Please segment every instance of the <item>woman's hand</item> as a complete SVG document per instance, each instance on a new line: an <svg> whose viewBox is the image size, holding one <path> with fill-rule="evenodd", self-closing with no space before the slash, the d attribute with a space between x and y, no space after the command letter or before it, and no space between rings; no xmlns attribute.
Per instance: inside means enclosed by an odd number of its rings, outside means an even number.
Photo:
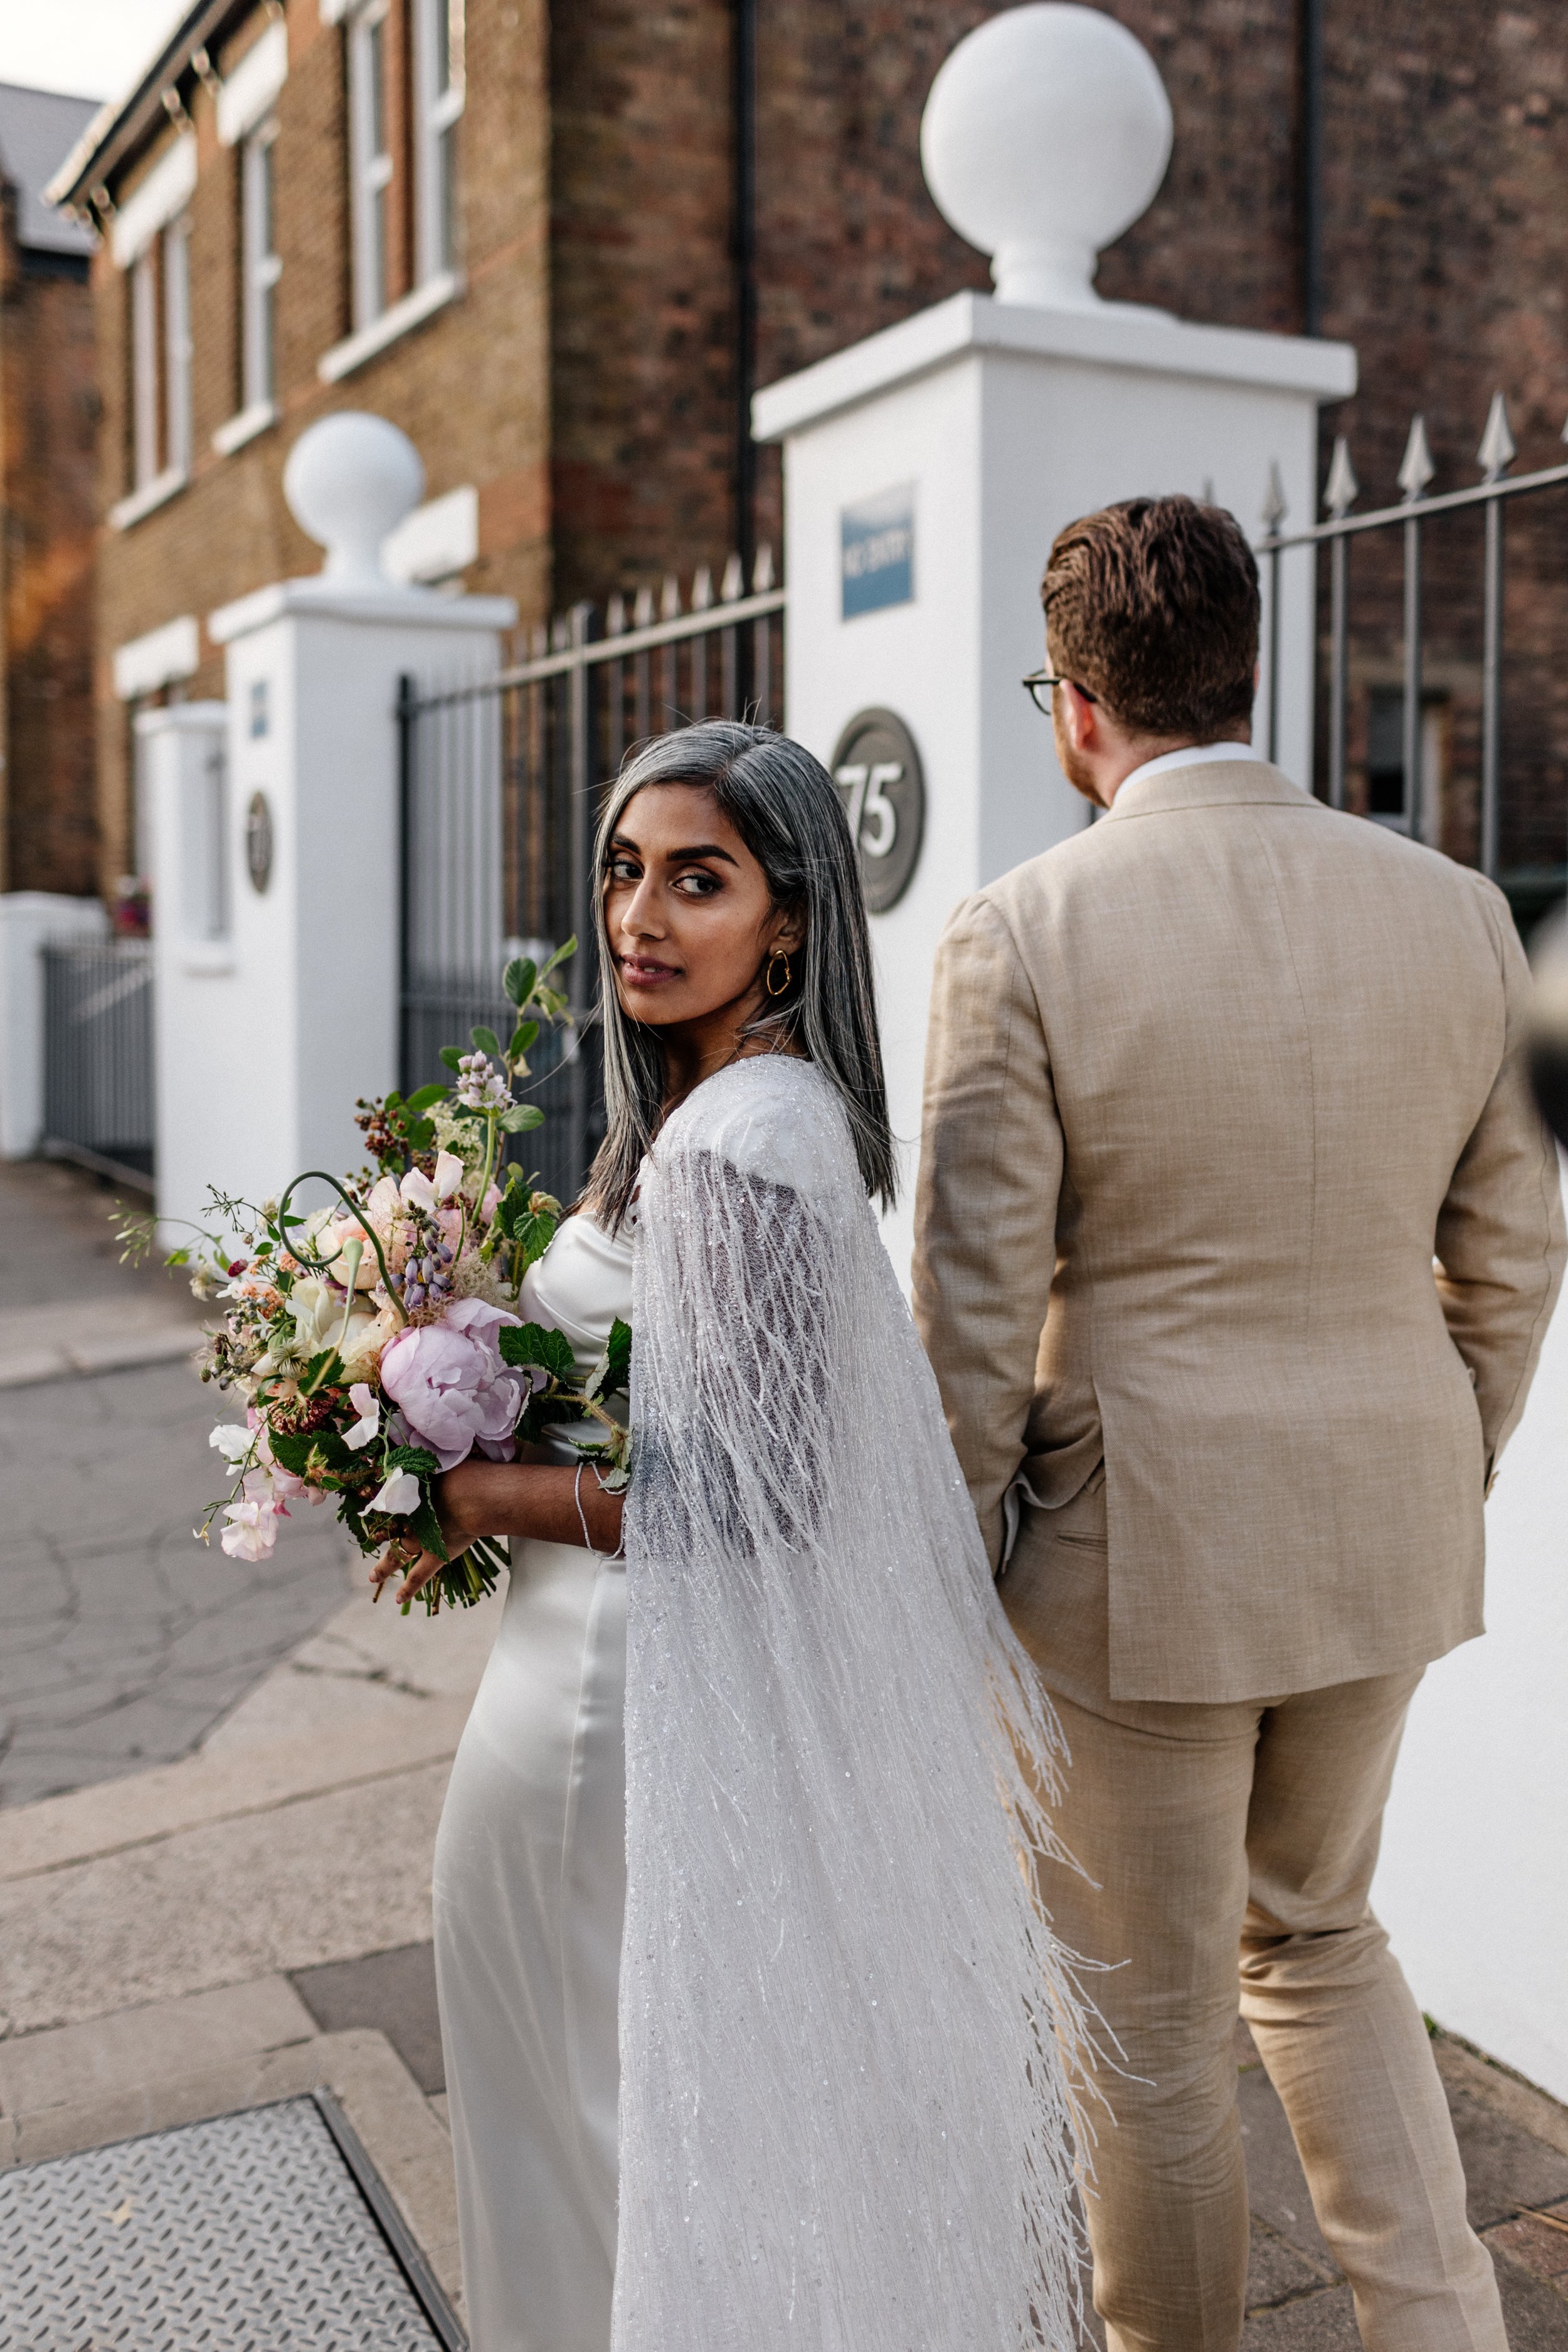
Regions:
<svg viewBox="0 0 1568 2352"><path fill-rule="evenodd" d="M616 1556L621 1545L624 1495L603 1488L590 1465L565 1466L549 1461L498 1463L474 1456L431 1482L435 1505L449 1554L455 1557L476 1538L512 1537L587 1548L605 1556ZM400 1603L412 1600L438 1573L443 1563L407 1536L391 1544L370 1572L377 1593L395 1573L405 1578L396 1596Z"/></svg>
<svg viewBox="0 0 1568 2352"><path fill-rule="evenodd" d="M373 1566L369 1576L374 1590L372 1599L378 1600L382 1590L394 1576L403 1574L404 1580L395 1598L405 1606L438 1574L445 1564L437 1556L423 1549L413 1537L396 1538ZM463 1524L461 1515L464 1503L474 1499L475 1480L463 1475L471 1468L471 1460L432 1480L433 1501L449 1558L457 1558L482 1528Z"/></svg>

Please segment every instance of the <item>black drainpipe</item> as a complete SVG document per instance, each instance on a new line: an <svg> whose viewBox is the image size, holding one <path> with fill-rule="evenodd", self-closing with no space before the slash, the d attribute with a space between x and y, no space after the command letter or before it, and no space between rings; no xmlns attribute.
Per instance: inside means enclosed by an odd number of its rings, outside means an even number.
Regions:
<svg viewBox="0 0 1568 2352"><path fill-rule="evenodd" d="M756 0L733 0L732 52L734 347L733 493L736 547L741 556L746 587L750 590L755 536L756 451L751 426L751 403L755 383L756 306L756 125L757 120Z"/></svg>
<svg viewBox="0 0 1568 2352"><path fill-rule="evenodd" d="M1325 0L1300 0L1299 25L1300 43L1300 306L1304 333L1310 338L1321 335L1324 301L1323 268L1323 181L1324 18Z"/></svg>

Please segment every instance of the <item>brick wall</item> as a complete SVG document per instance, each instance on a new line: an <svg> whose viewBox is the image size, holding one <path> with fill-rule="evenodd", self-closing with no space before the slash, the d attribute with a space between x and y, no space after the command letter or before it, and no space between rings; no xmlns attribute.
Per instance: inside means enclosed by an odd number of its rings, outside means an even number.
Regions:
<svg viewBox="0 0 1568 2352"><path fill-rule="evenodd" d="M0 183L0 576L3 586L4 658L0 682L0 889L90 893L95 886L90 679L92 543L95 516L94 442L97 406L90 292L68 261L17 248L12 189Z"/></svg>
<svg viewBox="0 0 1568 2352"><path fill-rule="evenodd" d="M280 480L289 447L309 423L337 408L367 408L407 430L426 462L427 498L469 482L479 489L480 551L466 584L518 598L525 625L551 610L544 0L475 0L468 12L468 98L459 131L463 297L333 385L320 381L317 362L349 332L350 278L343 37L310 5L289 11L289 74L277 105L275 246L283 265L275 304L279 423L226 457L213 449L212 435L239 406L238 155L217 143L213 100L193 78L185 99L199 141L199 181L189 212L194 335L192 475L187 487L128 530L101 529L99 541L96 690L104 887L131 868L130 723L111 684L114 648L183 613L204 616L217 606L279 576L319 570L321 553L298 530L284 503ZM130 488L129 284L104 247L94 259L94 285L104 404L100 498L103 513ZM404 290L408 265L406 178L394 203L393 293ZM222 693L222 658L203 636L203 669L183 689L191 696ZM226 74L265 21L258 9L213 61ZM115 192L122 203L163 150L159 141Z"/></svg>
<svg viewBox="0 0 1568 2352"><path fill-rule="evenodd" d="M720 562L734 541L735 286L732 257L731 0L468 0L468 109L460 129L462 299L335 387L319 383L315 362L348 325L342 34L296 0L277 152L280 425L225 460L209 437L237 400L235 157L216 149L207 94L188 80L203 153L192 239L198 320L195 477L184 493L100 550L99 667L107 871L123 856L125 715L105 696L110 647L176 612L200 612L278 573L315 564L280 502L281 459L296 433L330 406L366 405L406 426L426 456L431 495L466 480L479 487L481 553L468 584L518 595L526 627L569 603ZM1552 458L1567 401L1568 17L1542 7L1327 0L1324 329L1361 346L1363 390L1325 429L1349 430L1368 499L1389 499L1412 407L1425 407L1443 484L1467 479L1492 385L1509 389L1524 464ZM919 173L918 123L933 73L959 37L994 11L976 0L771 0L759 13L756 381L765 383L963 287L987 284L987 266L941 222ZM1173 170L1149 214L1101 262L1100 290L1201 319L1294 332L1301 323L1297 0L1118 0L1116 12L1152 48L1170 89L1176 124ZM1568 709L1556 514L1511 515L1509 863L1562 863ZM1479 620L1466 542L1431 534L1432 684L1444 697L1448 767L1443 840L1473 853ZM1394 550L1365 546L1355 554L1356 684L1352 758L1363 751L1368 693L1399 671ZM105 504L124 487L124 279L99 259ZM759 456L757 535L779 539L777 454ZM226 66L262 21L256 12L236 32Z"/></svg>

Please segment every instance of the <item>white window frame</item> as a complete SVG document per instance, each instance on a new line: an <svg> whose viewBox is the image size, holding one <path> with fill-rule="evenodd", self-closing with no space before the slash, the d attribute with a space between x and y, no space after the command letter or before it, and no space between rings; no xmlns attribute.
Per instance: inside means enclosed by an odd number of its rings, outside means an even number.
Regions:
<svg viewBox="0 0 1568 2352"><path fill-rule="evenodd" d="M276 289L283 266L275 247L275 182L273 149L277 135L276 120L267 119L247 135L241 152L242 188L242 412L273 411L276 396Z"/></svg>
<svg viewBox="0 0 1568 2352"><path fill-rule="evenodd" d="M189 478L192 452L191 373L192 348L189 265L189 219L182 214L164 229L161 237L163 304L163 332L165 472L182 482Z"/></svg>
<svg viewBox="0 0 1568 2352"><path fill-rule="evenodd" d="M465 106L464 0L413 0L415 127L416 284L421 287L456 269L455 170L456 127Z"/></svg>
<svg viewBox="0 0 1568 2352"><path fill-rule="evenodd" d="M160 378L158 339L158 251L155 238L139 253L130 270L133 488L135 494L148 490L159 477L162 436L159 409Z"/></svg>
<svg viewBox="0 0 1568 2352"><path fill-rule="evenodd" d="M351 192L353 310L354 329L361 331L380 318L387 309L386 193L394 173L385 86L385 42L390 13L389 0L370 0L353 16L348 27L349 128Z"/></svg>

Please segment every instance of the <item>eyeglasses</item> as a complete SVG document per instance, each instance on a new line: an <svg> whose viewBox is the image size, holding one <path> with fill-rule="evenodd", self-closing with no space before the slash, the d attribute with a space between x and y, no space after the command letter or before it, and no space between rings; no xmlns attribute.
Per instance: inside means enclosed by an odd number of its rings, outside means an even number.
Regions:
<svg viewBox="0 0 1568 2352"><path fill-rule="evenodd" d="M1058 686L1072 685L1087 703L1097 704L1098 698L1075 681L1042 670L1026 676L1020 681L1038 709L1046 717L1051 716L1051 690Z"/></svg>

